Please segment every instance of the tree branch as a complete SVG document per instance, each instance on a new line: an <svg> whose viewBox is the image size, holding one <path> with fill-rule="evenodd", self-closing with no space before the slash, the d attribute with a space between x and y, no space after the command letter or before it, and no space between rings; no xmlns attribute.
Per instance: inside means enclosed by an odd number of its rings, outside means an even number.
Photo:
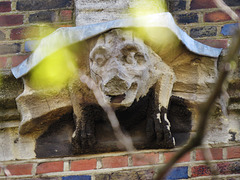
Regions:
<svg viewBox="0 0 240 180"><path fill-rule="evenodd" d="M223 61L224 65L222 70L216 83L216 85L213 91L207 101L200 106L200 113L199 122L195 136L193 136L190 140L188 144L178 151L172 159L164 166L158 170L156 178L158 180L162 180L167 173L170 169L183 155L192 150L196 147L202 144L202 141L206 132L208 122L208 118L212 108L215 103L216 99L221 95L223 84L227 78L228 75L232 68L231 65L231 61L235 60L238 54L239 54L240 44L240 30L238 29L235 34L235 37L232 38L233 40L229 48L229 50L227 54L223 59Z"/></svg>

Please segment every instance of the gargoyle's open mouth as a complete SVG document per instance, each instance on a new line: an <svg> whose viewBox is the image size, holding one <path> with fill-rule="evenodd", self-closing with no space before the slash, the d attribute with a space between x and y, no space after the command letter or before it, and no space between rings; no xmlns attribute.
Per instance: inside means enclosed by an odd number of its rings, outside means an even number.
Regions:
<svg viewBox="0 0 240 180"><path fill-rule="evenodd" d="M126 95L127 94L123 94L119 95L113 95L115 96L111 95L107 95L110 97L110 102L113 103L120 103L125 99Z"/></svg>

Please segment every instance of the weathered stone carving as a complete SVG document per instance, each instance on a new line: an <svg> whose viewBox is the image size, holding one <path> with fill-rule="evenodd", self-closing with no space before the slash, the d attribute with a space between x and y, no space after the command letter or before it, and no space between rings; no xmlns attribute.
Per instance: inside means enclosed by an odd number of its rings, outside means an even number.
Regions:
<svg viewBox="0 0 240 180"><path fill-rule="evenodd" d="M138 133L131 130L140 125L144 127L144 140L150 143L146 146L138 146L143 148L150 147L170 148L174 146L174 140L179 136L185 136L191 129L191 113L188 109L189 107L194 109L195 105L205 100L216 77L216 60L189 52L181 43L177 44L172 44L163 48L147 40L138 37L135 32L130 30L114 29L88 41L85 50L81 49L81 53L78 58L79 73L85 73L91 77L99 87L101 91L105 101L113 107L120 122L122 129L127 132L131 131L130 135ZM98 130L99 126L105 131L107 128L98 125L107 122L106 114L98 104L92 92L80 80L78 76L70 81L67 88L56 94L50 94L51 90L37 90L30 87L29 82L30 75L24 76L25 82L25 90L17 99L18 108L22 116L22 121L19 130L20 134L24 134L37 131L44 131L54 122L67 113L73 111L76 126L71 141L76 152L94 152L92 147L96 146L100 149L107 144L98 144L99 138L105 139ZM191 106L186 106L186 99ZM41 137L41 142L45 139Z"/></svg>
<svg viewBox="0 0 240 180"><path fill-rule="evenodd" d="M163 62L159 56L139 38L135 37L132 31L125 31L119 29L113 30L99 37L96 44L90 52L90 74L93 79L100 88L104 98L105 102L109 103L120 114L125 112L123 110L131 106L141 98L147 95L151 87L153 87L151 102L145 106L150 106L149 104L154 103L151 107L152 114L150 114L146 117L149 121L147 125L147 135L151 138L156 136L158 144L162 147L174 147L174 142L170 130L170 124L167 118L167 106L170 98L175 77L171 68ZM98 119L101 114L99 113L94 116L91 115L94 111L93 105L98 104L89 99L85 100L83 96L82 87L79 86L80 82L75 82L70 88L70 93L73 105L73 110L75 115L76 129L73 136L73 142L75 146L80 149L91 146L95 143L94 126L94 122L97 115ZM104 117L102 113L102 119Z"/></svg>

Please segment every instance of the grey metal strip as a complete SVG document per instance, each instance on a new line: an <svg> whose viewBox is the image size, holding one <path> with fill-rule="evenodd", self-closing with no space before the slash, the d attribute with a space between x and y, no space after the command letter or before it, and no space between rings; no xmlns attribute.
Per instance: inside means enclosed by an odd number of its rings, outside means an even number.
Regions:
<svg viewBox="0 0 240 180"><path fill-rule="evenodd" d="M101 23L76 27L66 27L60 28L48 36L42 39L39 45L36 49L30 56L28 59L24 60L21 64L17 66L12 68L12 72L15 77L19 78L25 75L46 57L60 49L64 47L68 46L77 42L85 40L115 28L141 27L164 27L170 29L187 48L194 53L201 55L212 57L218 57L223 49L218 48L214 48L200 43L201 42L196 41L189 36L182 30L176 25L172 16L169 12L163 12L165 13L160 13L141 17L135 18L122 19ZM143 22L145 23L138 23Z"/></svg>

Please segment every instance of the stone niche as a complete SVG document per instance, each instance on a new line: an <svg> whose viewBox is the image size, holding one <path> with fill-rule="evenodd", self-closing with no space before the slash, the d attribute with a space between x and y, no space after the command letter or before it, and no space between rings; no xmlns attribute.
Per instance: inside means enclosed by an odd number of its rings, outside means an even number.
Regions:
<svg viewBox="0 0 240 180"><path fill-rule="evenodd" d="M217 59L195 54L189 51L176 37L173 33L169 34L169 30L162 30L162 32L167 31L169 36L174 38L169 41L157 40L165 43L157 43L142 36L139 32L132 29L114 29L89 39L67 47L75 55L79 74L73 77L60 92L54 93L52 89L34 89L31 84L31 72L24 76L24 91L15 99L22 119L19 128L19 137L31 136L35 137L35 152L37 158L67 156L77 154L96 153L126 150L116 139L106 114L98 104L92 92L79 78L83 73L92 78L99 88L105 102L112 106L119 120L122 131L132 137L133 143L137 149L173 148L184 144L189 138L191 133L194 129L197 116L197 106L206 100L217 77ZM81 53L78 52L81 47Z"/></svg>

